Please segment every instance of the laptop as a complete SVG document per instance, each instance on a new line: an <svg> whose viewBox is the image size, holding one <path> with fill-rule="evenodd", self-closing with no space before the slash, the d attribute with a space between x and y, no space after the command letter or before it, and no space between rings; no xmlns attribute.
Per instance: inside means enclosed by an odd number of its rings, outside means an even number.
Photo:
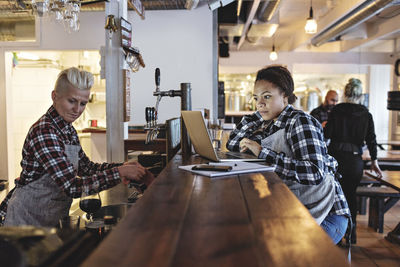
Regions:
<svg viewBox="0 0 400 267"><path fill-rule="evenodd" d="M253 155L245 153L234 152L228 151L225 152L221 151L216 151L214 148L202 115L201 111L182 111L181 113L187 130L189 134L190 138L195 150L199 155L204 157L210 160L218 162L237 161L264 161L264 159L260 159Z"/></svg>

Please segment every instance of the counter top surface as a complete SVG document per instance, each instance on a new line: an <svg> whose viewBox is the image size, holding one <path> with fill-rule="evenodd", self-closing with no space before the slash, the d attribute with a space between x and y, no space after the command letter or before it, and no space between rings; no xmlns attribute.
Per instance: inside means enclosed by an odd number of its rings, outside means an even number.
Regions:
<svg viewBox="0 0 400 267"><path fill-rule="evenodd" d="M88 127L90 128L85 128L80 131L83 133L106 133L106 128L102 127Z"/></svg>
<svg viewBox="0 0 400 267"><path fill-rule="evenodd" d="M178 169L180 165L204 163L204 159L193 156L188 160L182 160L181 156L177 154L147 190L142 198L129 209L128 213L112 232L86 260L81 266L261 266L346 266L345 256L331 241L324 231L317 224L306 209L274 172L233 175L218 179L212 179Z"/></svg>

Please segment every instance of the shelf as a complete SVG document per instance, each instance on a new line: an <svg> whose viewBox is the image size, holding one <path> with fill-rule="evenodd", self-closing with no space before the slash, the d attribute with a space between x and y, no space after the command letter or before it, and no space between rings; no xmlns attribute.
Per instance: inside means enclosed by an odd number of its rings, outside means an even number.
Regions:
<svg viewBox="0 0 400 267"><path fill-rule="evenodd" d="M256 111L226 111L225 114L225 116L241 116L253 114Z"/></svg>

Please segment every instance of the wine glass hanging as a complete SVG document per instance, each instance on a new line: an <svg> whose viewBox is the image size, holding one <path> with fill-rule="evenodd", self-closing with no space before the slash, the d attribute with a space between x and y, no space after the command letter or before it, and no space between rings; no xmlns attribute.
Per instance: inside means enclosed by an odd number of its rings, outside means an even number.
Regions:
<svg viewBox="0 0 400 267"><path fill-rule="evenodd" d="M41 17L49 17L53 19L58 22L63 24L65 29L69 33L79 31L80 26L79 15L81 8L81 0L31 0L33 13Z"/></svg>

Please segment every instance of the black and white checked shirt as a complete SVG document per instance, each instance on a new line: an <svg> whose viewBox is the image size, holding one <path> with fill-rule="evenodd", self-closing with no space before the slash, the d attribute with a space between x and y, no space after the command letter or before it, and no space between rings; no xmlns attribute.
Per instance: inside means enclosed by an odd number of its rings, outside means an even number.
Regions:
<svg viewBox="0 0 400 267"><path fill-rule="evenodd" d="M323 134L323 130L320 123L313 117L300 110L296 110L289 104L281 113L276 121L267 122L263 120L259 112L243 117L242 121L238 124L236 129L232 131L226 146L230 151L240 151L239 143L244 137L255 141L261 144L261 140L281 129L285 129L286 136L288 144L293 152L294 157L289 157L282 153L278 153L267 148L263 147L258 157L267 160L265 161L275 167L275 172L284 180L293 180L299 183L308 185L319 184L324 178L326 173L336 174L337 162L333 157L328 154ZM335 202L330 214L345 215L349 216L350 212L345 197L338 181L335 178Z"/></svg>
<svg viewBox="0 0 400 267"><path fill-rule="evenodd" d="M77 173L75 172L72 164L67 158L64 152L65 148L65 144L72 145L80 145L77 133L71 123L67 123L57 112L52 105L44 116L42 116L30 129L25 140L22 152L22 159L21 163L22 171L19 178L15 180L16 187L20 187L30 183L40 178L45 174L50 174L51 178L55 181L59 188L72 198L80 198L82 191L95 193L110 188L121 182L121 178L116 167L123 164L117 163L95 163L89 160L89 159L81 148L79 152L79 165ZM7 205L12 192L10 192L0 206L0 219L6 215Z"/></svg>

